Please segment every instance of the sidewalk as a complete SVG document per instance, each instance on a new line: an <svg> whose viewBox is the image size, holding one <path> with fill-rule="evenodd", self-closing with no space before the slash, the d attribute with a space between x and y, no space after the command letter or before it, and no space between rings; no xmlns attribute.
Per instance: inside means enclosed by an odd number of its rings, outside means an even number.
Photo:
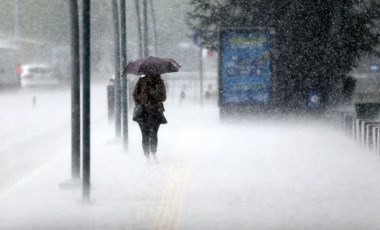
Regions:
<svg viewBox="0 0 380 230"><path fill-rule="evenodd" d="M378 214L380 210L380 164L378 156L361 148L358 144L323 122L299 121L292 123L266 120L246 122L238 121L233 124L219 122L217 108L206 106L167 106L167 113L169 123L160 127L159 136L159 164L149 163L143 157L140 142L140 134L136 123L130 123L129 152L123 152L121 143L113 143L114 127L105 123L93 128L92 139L91 204L82 204L81 189L61 190L59 184L70 178L70 157L66 148L58 157L33 174L18 183L0 196L0 229L278 229L380 229Z"/></svg>

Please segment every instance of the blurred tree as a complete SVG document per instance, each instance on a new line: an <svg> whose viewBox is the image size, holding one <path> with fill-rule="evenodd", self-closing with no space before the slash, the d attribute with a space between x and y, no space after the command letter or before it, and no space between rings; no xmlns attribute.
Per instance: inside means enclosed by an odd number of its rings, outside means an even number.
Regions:
<svg viewBox="0 0 380 230"><path fill-rule="evenodd" d="M188 13L187 22L192 31L208 31L203 33L204 45L217 50L218 34L218 28L225 27L271 27L276 30L275 47L277 55L274 61L276 69L274 82L276 86L274 94L275 102L279 106L291 109L304 108L307 104L307 94L310 90L319 91L322 97L322 106L334 105L339 102L343 94L341 88L348 74L355 65L358 58L365 53L373 52L379 54L375 48L379 43L380 2L376 0L268 0L234 0L214 1L190 0L193 10Z"/></svg>
<svg viewBox="0 0 380 230"><path fill-rule="evenodd" d="M15 28L17 20L19 23L19 39L43 46L44 52L38 52L22 49L22 53L28 53L27 57L22 60L27 62L34 61L51 61L51 57L52 53L68 53L70 41L70 27L68 1L59 0L20 0L16 1L0 0L1 7L0 10L0 19L2 22L0 25L0 36L6 40L10 40L14 39ZM107 75L107 66L109 70L113 59L112 53L113 35L112 26L111 1L97 0L91 0L91 7L92 14L91 21L92 62L97 64L93 66L93 70L100 74ZM81 8L82 1L78 1L79 7ZM16 15L16 6L19 12ZM80 8L79 13L83 13ZM18 20L14 17L18 16Z"/></svg>
<svg viewBox="0 0 380 230"><path fill-rule="evenodd" d="M47 0L18 0L17 2L20 32L20 37L26 39L42 40L41 42L56 44L66 44L70 37L69 22L68 5L67 1ZM95 39L99 37L110 36L112 37L112 19L110 1L98 0L93 0L91 3L93 12L92 21L92 31ZM0 26L0 35L7 36L13 35L15 23L15 13L16 1L0 0L1 7L0 10L0 20L3 22Z"/></svg>

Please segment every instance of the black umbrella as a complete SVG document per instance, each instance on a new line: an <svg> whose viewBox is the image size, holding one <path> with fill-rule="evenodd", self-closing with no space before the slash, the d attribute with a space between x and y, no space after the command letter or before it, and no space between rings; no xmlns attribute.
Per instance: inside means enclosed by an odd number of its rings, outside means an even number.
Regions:
<svg viewBox="0 0 380 230"><path fill-rule="evenodd" d="M149 57L145 58L135 59L128 62L126 67L124 69L124 73L135 74L135 75L156 74L161 74L173 72L178 72L180 66L177 62L172 59L149 56Z"/></svg>

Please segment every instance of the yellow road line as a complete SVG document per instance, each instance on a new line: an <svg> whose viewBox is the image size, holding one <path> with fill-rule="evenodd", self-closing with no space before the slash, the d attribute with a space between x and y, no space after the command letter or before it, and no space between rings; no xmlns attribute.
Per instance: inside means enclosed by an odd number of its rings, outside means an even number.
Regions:
<svg viewBox="0 0 380 230"><path fill-rule="evenodd" d="M188 161L188 157L189 145L191 141L189 137L182 134L179 143L177 146L176 158L174 164L168 169L166 173L166 177L160 199L154 213L153 226L148 229L161 230L175 230L179 228L181 216L183 209L184 198L186 187L186 181Z"/></svg>

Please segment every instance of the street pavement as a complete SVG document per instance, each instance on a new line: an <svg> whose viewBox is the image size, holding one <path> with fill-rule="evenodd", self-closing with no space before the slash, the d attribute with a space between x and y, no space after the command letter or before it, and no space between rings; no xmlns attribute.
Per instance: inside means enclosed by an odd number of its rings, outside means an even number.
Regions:
<svg viewBox="0 0 380 230"><path fill-rule="evenodd" d="M107 121L105 111L93 112L94 121L91 136L91 198L89 203L83 200L81 186L62 187L70 178L70 145L62 145L54 149L51 157L38 167L2 190L0 194L0 229L269 229L380 229L380 220L377 215L380 210L380 164L378 155L366 150L332 124L321 120L295 118L254 118L243 120L220 121L215 101L205 101L203 105L189 101L169 100L165 107L168 124L160 126L159 135L158 162L148 161L143 157L140 132L136 123L130 121L128 149L124 149L120 140L115 138L114 124ZM95 108L104 109L105 101L100 101L101 106Z"/></svg>

